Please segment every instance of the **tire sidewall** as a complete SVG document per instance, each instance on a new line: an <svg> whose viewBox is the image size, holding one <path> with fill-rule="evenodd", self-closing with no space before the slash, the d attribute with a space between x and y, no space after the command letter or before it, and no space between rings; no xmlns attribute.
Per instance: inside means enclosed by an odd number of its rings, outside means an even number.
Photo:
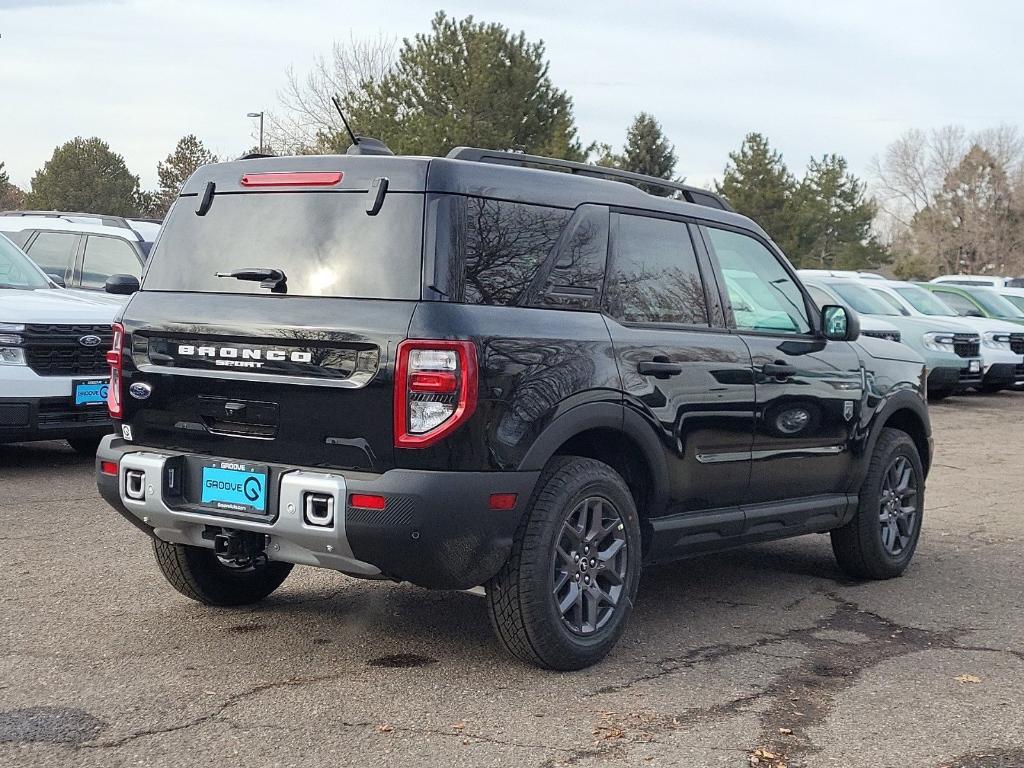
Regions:
<svg viewBox="0 0 1024 768"><path fill-rule="evenodd" d="M531 569L528 588L532 591L543 594L544 623L552 629L546 639L561 656L579 658L589 664L604 656L618 640L624 630L634 603L639 583L642 553L639 520L634 501L625 484L612 468L595 463L594 471L575 476L559 495L557 510L548 510L542 521L541 540L546 543L535 553L530 553L535 566ZM562 620L552 595L555 551L565 519L580 502L590 497L599 497L614 505L623 523L627 549L627 569L623 592L620 601L608 623L592 635L580 635L571 631Z"/></svg>
<svg viewBox="0 0 1024 768"><path fill-rule="evenodd" d="M911 438L903 433L899 433L894 439L883 447L883 453L879 455L877 464L861 491L860 508L862 541L870 556L888 575L898 575L908 566L916 550L922 529L925 504L925 477L919 453ZM915 528L908 544L897 556L886 551L882 541L879 519L881 489L887 470L899 455L909 460L916 475L917 485L917 511Z"/></svg>

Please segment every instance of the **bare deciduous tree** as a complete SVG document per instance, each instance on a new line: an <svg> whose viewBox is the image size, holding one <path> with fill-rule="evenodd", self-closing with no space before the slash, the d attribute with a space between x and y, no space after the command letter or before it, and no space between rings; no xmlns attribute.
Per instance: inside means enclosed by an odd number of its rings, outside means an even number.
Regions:
<svg viewBox="0 0 1024 768"><path fill-rule="evenodd" d="M352 36L346 41L335 41L329 55L318 54L314 59L312 68L302 76L291 66L287 72L287 84L278 94L279 108L266 116L266 144L277 152L308 153L322 150L322 136L332 135L344 129L331 99L335 95L343 98L368 83L377 82L393 67L396 59L397 41L396 37L381 34L373 38L363 39Z"/></svg>

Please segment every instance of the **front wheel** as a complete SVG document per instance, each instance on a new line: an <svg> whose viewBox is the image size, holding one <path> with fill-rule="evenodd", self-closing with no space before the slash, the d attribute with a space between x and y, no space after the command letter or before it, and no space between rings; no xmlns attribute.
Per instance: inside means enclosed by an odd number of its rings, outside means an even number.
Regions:
<svg viewBox="0 0 1024 768"><path fill-rule="evenodd" d="M243 567L228 563L217 556L213 549L166 542L153 538L153 547L157 563L166 580L180 593L203 604L217 606L243 606L258 602L270 594L281 585L292 569L292 563L273 561Z"/></svg>
<svg viewBox="0 0 1024 768"><path fill-rule="evenodd" d="M924 508L924 472L917 446L909 435L897 429L885 428L877 441L867 474L860 490L858 510L854 518L844 526L831 532L833 550L840 567L853 577L863 579L886 579L901 575L912 559L920 534Z"/></svg>
<svg viewBox="0 0 1024 768"><path fill-rule="evenodd" d="M487 584L487 604L496 634L507 649L521 659L547 669L577 670L598 662L612 649L624 630L633 605L639 581L641 553L639 522L634 499L619 473L600 461L576 457L557 457L539 480L538 490L515 535L512 553L500 572Z"/></svg>
<svg viewBox="0 0 1024 768"><path fill-rule="evenodd" d="M66 441L75 452L82 456L86 457L95 458L98 447L102 439L100 435L99 436L85 437L67 438Z"/></svg>

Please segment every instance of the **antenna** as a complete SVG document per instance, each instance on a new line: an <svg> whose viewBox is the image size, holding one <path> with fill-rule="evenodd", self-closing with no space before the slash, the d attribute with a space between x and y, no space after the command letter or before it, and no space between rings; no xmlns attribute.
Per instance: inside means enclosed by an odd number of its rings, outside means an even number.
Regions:
<svg viewBox="0 0 1024 768"><path fill-rule="evenodd" d="M351 129L343 112L340 101L337 95L333 95L331 99L340 117L347 132L351 138L353 144L357 145L360 143L360 139L354 133Z"/></svg>

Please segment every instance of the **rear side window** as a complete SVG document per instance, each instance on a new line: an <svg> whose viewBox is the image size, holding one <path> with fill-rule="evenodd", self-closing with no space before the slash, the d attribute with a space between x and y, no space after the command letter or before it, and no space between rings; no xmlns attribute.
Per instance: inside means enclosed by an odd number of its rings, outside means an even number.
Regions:
<svg viewBox="0 0 1024 768"><path fill-rule="evenodd" d="M24 231L12 232L3 232L4 235L12 242L21 248L23 248L35 230L22 230Z"/></svg>
<svg viewBox="0 0 1024 768"><path fill-rule="evenodd" d="M456 300L472 304L511 306L529 305L539 292L542 273L550 270L556 257L556 247L572 215L568 210L474 197L457 199L455 207L456 252L450 264L453 274Z"/></svg>
<svg viewBox="0 0 1024 768"><path fill-rule="evenodd" d="M63 232L45 232L41 232L30 245L28 253L34 262L47 274L54 274L69 278L79 238L78 234Z"/></svg>
<svg viewBox="0 0 1024 768"><path fill-rule="evenodd" d="M150 258L142 290L267 294L258 282L216 277L214 273L253 268L279 269L285 273L288 295L397 299L420 299L424 195L417 193L390 192L376 216L366 215L366 193L326 192L217 193L204 216L195 214L195 197L181 197L172 209Z"/></svg>
<svg viewBox="0 0 1024 768"><path fill-rule="evenodd" d="M86 241L81 283L84 288L103 288L108 277L117 274L127 274L137 277L141 275L141 267L138 256L129 243L121 238L95 235L89 235Z"/></svg>
<svg viewBox="0 0 1024 768"><path fill-rule="evenodd" d="M607 305L611 315L626 322L708 326L706 298L688 226L683 222L625 214L614 214L612 221L612 251L607 288Z"/></svg>

